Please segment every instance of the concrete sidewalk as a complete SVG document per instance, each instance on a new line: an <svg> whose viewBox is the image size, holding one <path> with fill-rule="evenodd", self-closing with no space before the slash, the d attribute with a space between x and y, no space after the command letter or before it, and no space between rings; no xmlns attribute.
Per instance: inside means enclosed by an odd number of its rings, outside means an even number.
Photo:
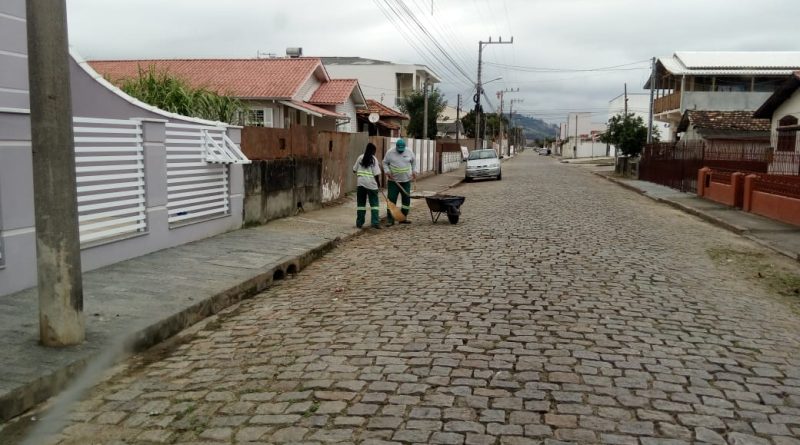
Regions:
<svg viewBox="0 0 800 445"><path fill-rule="evenodd" d="M38 305L36 288L0 298L0 422L16 416L57 393L98 354L123 348L144 349L174 335L194 323L268 287L273 281L299 271L340 242L360 233L355 227L355 199L349 196L337 205L271 222L263 226L239 230L125 261L84 274L84 309L86 317L87 339L81 346L59 349L42 347L38 342ZM417 191L441 192L460 183L464 176L463 167L453 172L429 177L417 182Z"/></svg>
<svg viewBox="0 0 800 445"><path fill-rule="evenodd" d="M650 198L706 220L716 225L741 235L767 248L796 260L800 260L800 228L743 211L699 197L692 193L684 193L671 188L645 181L625 179L614 176L613 172L596 169L591 172Z"/></svg>

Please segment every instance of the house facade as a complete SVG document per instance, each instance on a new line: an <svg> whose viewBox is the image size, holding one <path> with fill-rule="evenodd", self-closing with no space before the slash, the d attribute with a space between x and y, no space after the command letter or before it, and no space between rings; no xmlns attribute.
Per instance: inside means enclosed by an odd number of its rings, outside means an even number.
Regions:
<svg viewBox="0 0 800 445"><path fill-rule="evenodd" d="M773 145L777 151L785 151L800 152L800 109L800 70L790 75L776 91L753 115L757 118L769 119Z"/></svg>
<svg viewBox="0 0 800 445"><path fill-rule="evenodd" d="M358 110L358 119L359 131L366 132L371 136L386 136L396 138L404 136L404 129L410 117L402 113L371 99L366 99L367 108Z"/></svg>
<svg viewBox="0 0 800 445"><path fill-rule="evenodd" d="M653 75L655 81L648 80L644 87L655 89L654 119L661 122L669 123L674 134L686 110L737 111L753 111L760 107L781 84L784 78L800 67L800 51L772 52L714 52L680 51L669 57L658 58Z"/></svg>
<svg viewBox="0 0 800 445"><path fill-rule="evenodd" d="M421 90L427 80L432 85L440 82L440 78L425 65L409 64L399 64L386 61L356 57L322 57L322 61L331 76L339 78L354 78L358 80L366 98L374 100L382 104L398 110L399 100L405 97L414 91Z"/></svg>
<svg viewBox="0 0 800 445"><path fill-rule="evenodd" d="M240 228L242 224L243 182L242 164L249 162L238 149L240 127L168 113L131 98L109 83L74 52L69 61L70 83L64 86L71 89L76 171L77 205L82 267L85 271ZM4 30L0 45L0 64L3 74L0 78L0 298L35 285L37 274L34 191L34 155L31 143L25 1L11 0L0 5L0 29Z"/></svg>
<svg viewBox="0 0 800 445"><path fill-rule="evenodd" d="M332 79L319 58L299 57L261 59L174 59L89 61L92 67L113 82L119 85L124 79L137 77L140 71L153 68L158 72L165 72L181 78L194 87L205 87L222 94L235 97L243 101L249 111L243 123L250 126L260 126L278 128L289 128L297 125L314 127L320 130L354 132L357 127L357 110L366 106L363 94L356 79Z"/></svg>
<svg viewBox="0 0 800 445"><path fill-rule="evenodd" d="M728 146L745 144L749 146L768 146L770 137L770 120L754 118L751 111L724 111L686 110L677 130L682 141L702 140L711 146Z"/></svg>

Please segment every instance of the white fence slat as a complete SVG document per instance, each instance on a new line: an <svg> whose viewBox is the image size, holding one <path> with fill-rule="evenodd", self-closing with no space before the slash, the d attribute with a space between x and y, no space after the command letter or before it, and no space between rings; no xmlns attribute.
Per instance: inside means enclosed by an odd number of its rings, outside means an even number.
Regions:
<svg viewBox="0 0 800 445"><path fill-rule="evenodd" d="M100 232L95 232L88 234L80 234L81 242L84 243L91 242L126 234L132 233L143 232L146 227L145 221L140 223L129 225Z"/></svg>
<svg viewBox="0 0 800 445"><path fill-rule="evenodd" d="M209 164L207 144L209 140L216 144L224 143L225 128L191 124L168 123L166 127L167 197L168 220L170 224L191 222L193 220L201 221L210 218L229 214L229 179L226 165Z"/></svg>
<svg viewBox="0 0 800 445"><path fill-rule="evenodd" d="M115 238L127 234L134 234L146 230L146 222L144 168L144 152L142 138L142 127L140 121L75 117L74 121L78 214L80 239L82 244Z"/></svg>
<svg viewBox="0 0 800 445"><path fill-rule="evenodd" d="M121 179L144 178L144 174L143 171L138 171L140 172L131 173L108 175L94 175L80 176L76 178L78 183L94 182Z"/></svg>
<svg viewBox="0 0 800 445"><path fill-rule="evenodd" d="M145 201L143 197L136 197L138 198L117 201L100 203L94 204L90 204L79 206L79 213L96 210L106 209L119 207L124 206L137 206L144 203Z"/></svg>

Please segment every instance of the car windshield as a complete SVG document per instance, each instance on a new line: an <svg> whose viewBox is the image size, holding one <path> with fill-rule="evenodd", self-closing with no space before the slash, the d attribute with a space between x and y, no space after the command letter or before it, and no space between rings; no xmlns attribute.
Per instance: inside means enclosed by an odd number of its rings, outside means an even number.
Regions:
<svg viewBox="0 0 800 445"><path fill-rule="evenodd" d="M471 160L488 159L492 159L497 157L495 150L477 150L471 152L468 159Z"/></svg>

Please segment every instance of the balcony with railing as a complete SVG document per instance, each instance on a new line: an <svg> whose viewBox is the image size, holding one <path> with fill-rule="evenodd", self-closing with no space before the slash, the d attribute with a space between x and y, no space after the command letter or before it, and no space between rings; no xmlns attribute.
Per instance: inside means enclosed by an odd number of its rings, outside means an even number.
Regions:
<svg viewBox="0 0 800 445"><path fill-rule="evenodd" d="M654 106L654 114L658 114L668 112L673 110L677 110L680 108L681 98L681 93L682 92L678 91L662 97L655 98L653 108Z"/></svg>

